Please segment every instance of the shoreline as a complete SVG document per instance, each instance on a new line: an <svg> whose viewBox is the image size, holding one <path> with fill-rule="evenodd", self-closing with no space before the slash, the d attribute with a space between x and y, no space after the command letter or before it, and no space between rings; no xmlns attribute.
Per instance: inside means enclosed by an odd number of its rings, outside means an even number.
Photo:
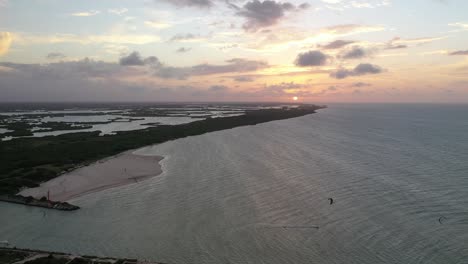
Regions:
<svg viewBox="0 0 468 264"><path fill-rule="evenodd" d="M80 167L41 184L37 187L23 189L17 194L25 196L31 196L38 199L49 196L51 200L63 201L67 201L90 194L143 181L158 176L163 173L162 168L159 162L165 157L157 156L146 156L134 154L137 149L128 151L99 160L86 166Z"/></svg>
<svg viewBox="0 0 468 264"><path fill-rule="evenodd" d="M57 201L67 201L91 193L128 184L156 176L162 173L161 166L158 162L164 157L149 156L151 157L139 156L133 153L140 148L186 137L201 135L207 133L291 118L312 114L326 106L304 105L297 108L266 109L246 111L245 115L221 118L210 118L179 125L164 125L144 130L123 132L108 136L101 136L97 133L75 133L52 137L36 138L24 138L0 143L3 147L1 153L6 158L1 169L5 170L5 175L1 178L0 195L8 195L19 194L25 196L32 196L38 199L45 197ZM115 163L116 159L123 161Z"/></svg>

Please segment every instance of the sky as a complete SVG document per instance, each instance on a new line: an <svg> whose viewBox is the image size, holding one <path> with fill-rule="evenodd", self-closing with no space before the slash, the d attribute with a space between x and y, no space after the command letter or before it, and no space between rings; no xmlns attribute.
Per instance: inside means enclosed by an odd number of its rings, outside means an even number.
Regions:
<svg viewBox="0 0 468 264"><path fill-rule="evenodd" d="M468 103L468 1L460 0L199 0L0 0L0 101L132 101L209 102L218 101L241 102L291 102L295 96L303 103L362 102L377 103L381 102Z"/></svg>

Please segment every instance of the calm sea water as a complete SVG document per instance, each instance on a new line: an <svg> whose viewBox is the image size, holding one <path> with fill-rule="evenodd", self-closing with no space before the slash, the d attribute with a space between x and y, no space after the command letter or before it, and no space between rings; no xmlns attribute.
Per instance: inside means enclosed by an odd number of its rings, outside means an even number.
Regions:
<svg viewBox="0 0 468 264"><path fill-rule="evenodd" d="M0 240L7 240L19 247L61 251L84 254L139 258L169 263L442 263L468 263L468 106L430 105L331 105L330 109L320 110L318 114L187 138L141 149L140 154L165 156L163 163L165 174L147 181L82 197L72 202L83 208L73 213L58 212L0 203ZM335 201L333 205L328 204L331 196Z"/></svg>

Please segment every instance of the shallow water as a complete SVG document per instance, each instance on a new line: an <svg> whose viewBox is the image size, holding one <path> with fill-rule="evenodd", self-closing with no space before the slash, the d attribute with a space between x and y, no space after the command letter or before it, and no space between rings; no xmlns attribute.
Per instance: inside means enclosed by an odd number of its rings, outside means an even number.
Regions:
<svg viewBox="0 0 468 264"><path fill-rule="evenodd" d="M0 203L0 238L20 247L122 257L135 257L170 263L462 263L468 258L468 106L426 105L332 105L329 109L321 110L317 114L187 138L141 149L140 154L167 156L162 162L165 173L144 182L89 195L72 201L83 209L72 213L52 211ZM327 200L331 197L336 201L332 206ZM320 228L293 228L316 226Z"/></svg>

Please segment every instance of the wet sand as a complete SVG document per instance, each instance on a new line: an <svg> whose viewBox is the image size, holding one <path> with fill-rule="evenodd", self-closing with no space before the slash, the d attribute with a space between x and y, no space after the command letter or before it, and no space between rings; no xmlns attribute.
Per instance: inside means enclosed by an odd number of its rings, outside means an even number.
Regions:
<svg viewBox="0 0 468 264"><path fill-rule="evenodd" d="M157 176L162 173L161 165L158 163L164 158L160 156L145 156L133 154L134 149L99 161L90 165L69 172L42 184L39 187L22 190L19 194L26 196L32 196L36 198L47 196L47 192L50 191L50 199L57 201L66 201L91 193L129 184L137 183L146 179Z"/></svg>

